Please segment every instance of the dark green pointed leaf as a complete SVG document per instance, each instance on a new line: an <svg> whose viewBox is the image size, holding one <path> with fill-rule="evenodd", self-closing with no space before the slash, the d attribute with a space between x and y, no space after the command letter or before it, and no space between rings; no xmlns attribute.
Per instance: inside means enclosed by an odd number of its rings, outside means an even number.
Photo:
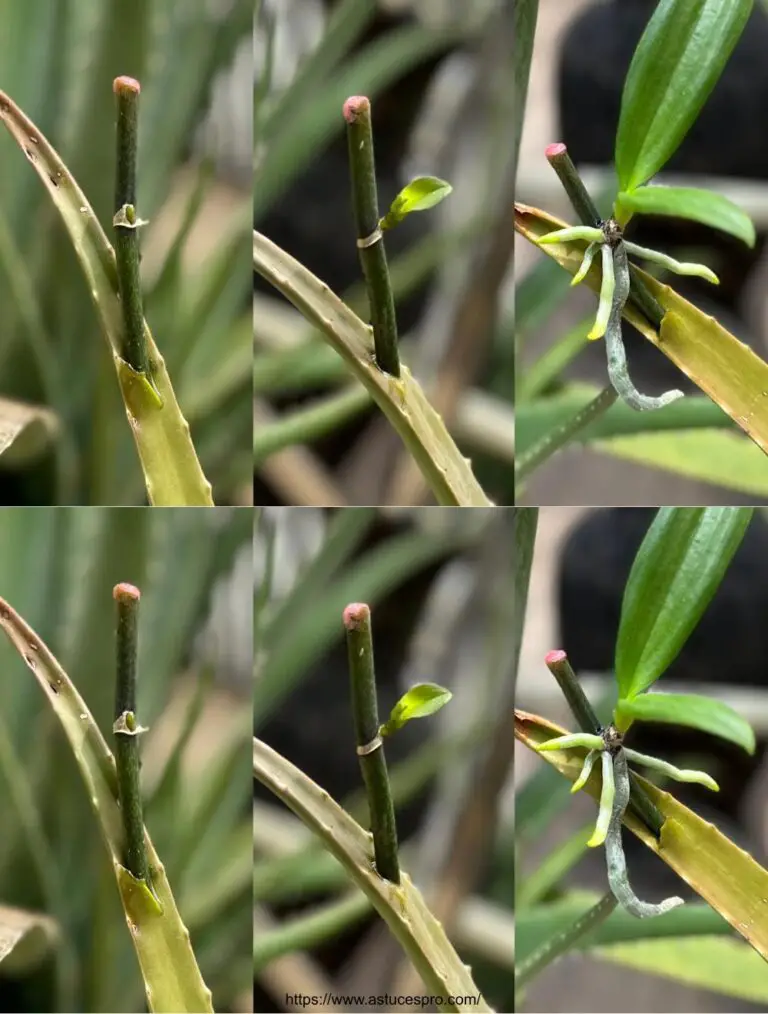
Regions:
<svg viewBox="0 0 768 1014"><path fill-rule="evenodd" d="M711 733L738 745L751 754L755 752L755 735L749 723L738 713L728 705L717 699L699 695L652 693L640 695L630 700L619 701L616 710L616 718L683 725Z"/></svg>
<svg viewBox="0 0 768 1014"><path fill-rule="evenodd" d="M668 215L689 219L705 224L736 237L751 247L755 245L756 234L752 221L736 204L716 192L695 188L685 188L650 185L619 194L616 201L617 209L643 214Z"/></svg>
<svg viewBox="0 0 768 1014"><path fill-rule="evenodd" d="M381 728L381 735L391 735L401 728L410 720L427 716L441 709L452 698L452 692L436 684L430 683L422 683L410 688L400 699L392 709L389 719Z"/></svg>
<svg viewBox="0 0 768 1014"><path fill-rule="evenodd" d="M716 508L660 508L636 556L625 588L616 648L615 668L619 700L631 699L652 685L675 659L717 589L748 525L752 508L720 507Z"/></svg>
<svg viewBox="0 0 768 1014"><path fill-rule="evenodd" d="M625 83L615 149L615 161L620 191L632 190L643 184L662 168L676 150L691 127L721 74L754 6L751 0L660 0L635 51Z"/></svg>
<svg viewBox="0 0 768 1014"><path fill-rule="evenodd" d="M393 201L389 210L380 223L382 229L389 229L400 223L406 217L413 212L426 210L440 203L452 190L451 184L439 178L430 176L421 176L415 178L406 186L400 192Z"/></svg>

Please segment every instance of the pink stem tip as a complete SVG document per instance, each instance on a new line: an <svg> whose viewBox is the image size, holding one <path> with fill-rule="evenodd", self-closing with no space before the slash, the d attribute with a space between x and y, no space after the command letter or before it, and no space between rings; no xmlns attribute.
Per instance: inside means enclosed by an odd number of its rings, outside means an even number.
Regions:
<svg viewBox="0 0 768 1014"><path fill-rule="evenodd" d="M544 660L547 665L563 661L566 657L566 652L560 649L556 649L547 653Z"/></svg>
<svg viewBox="0 0 768 1014"><path fill-rule="evenodd" d="M556 142L549 145L545 148L545 157L550 158L564 154L567 150L565 144L561 142Z"/></svg>
<svg viewBox="0 0 768 1014"><path fill-rule="evenodd" d="M365 96L351 96L344 102L343 109L343 116L348 123L354 123L360 115L370 111L370 100Z"/></svg>
<svg viewBox="0 0 768 1014"><path fill-rule="evenodd" d="M139 601L141 593L137 587L129 583L121 582L114 587L113 592L114 600L127 599Z"/></svg>
<svg viewBox="0 0 768 1014"><path fill-rule="evenodd" d="M368 605L364 603L351 603L344 609L343 616L343 622L345 627L349 630L353 630L357 629L370 618L370 609Z"/></svg>
<svg viewBox="0 0 768 1014"><path fill-rule="evenodd" d="M135 78L123 75L114 79L113 84L113 90L116 94L122 91L127 91L139 94L141 89L140 84Z"/></svg>

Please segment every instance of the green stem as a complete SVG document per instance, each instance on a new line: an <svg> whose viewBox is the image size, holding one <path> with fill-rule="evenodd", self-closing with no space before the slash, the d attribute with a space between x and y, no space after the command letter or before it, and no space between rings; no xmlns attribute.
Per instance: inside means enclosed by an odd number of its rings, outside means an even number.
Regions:
<svg viewBox="0 0 768 1014"><path fill-rule="evenodd" d="M545 664L557 681L580 728L585 732L600 736L602 732L602 727L572 668L565 652L561 650L555 650L549 652L545 657Z"/></svg>
<svg viewBox="0 0 768 1014"><path fill-rule="evenodd" d="M602 219L563 143L556 143L548 146L545 151L545 155L557 174L579 218L584 225L592 227L602 226ZM630 271L632 284L630 300L646 317L658 332L660 328L665 311L647 288L636 268L632 267Z"/></svg>
<svg viewBox="0 0 768 1014"><path fill-rule="evenodd" d="M521 990L550 964L571 950L577 940L603 922L616 908L617 900L610 891L598 902L572 924L547 941L531 954L518 968L515 978L515 990Z"/></svg>
<svg viewBox="0 0 768 1014"><path fill-rule="evenodd" d="M530 475L556 452L568 444L576 434L605 413L616 402L618 394L610 384L573 417L546 435L526 453L520 456L516 472L516 483L523 483Z"/></svg>
<svg viewBox="0 0 768 1014"><path fill-rule="evenodd" d="M367 604L353 603L344 608L343 620L347 633L347 644L357 748L361 769L367 790L376 865L379 875L395 884L400 884L400 875L396 823L382 740L379 731L370 614Z"/></svg>
<svg viewBox="0 0 768 1014"><path fill-rule="evenodd" d="M577 215L583 224L590 227L600 228L602 220L598 210L584 184L568 152L565 143L555 143L549 145L545 150L545 156L558 176Z"/></svg>
<svg viewBox="0 0 768 1014"><path fill-rule="evenodd" d="M148 867L145 848L140 780L140 766L138 736L142 729L136 722L136 661L137 657L139 590L131 584L123 583L116 585L113 592L117 607L116 643L117 653L114 733L115 737L115 754L119 799L123 822L125 839L124 847L126 867L134 877L148 884Z"/></svg>
<svg viewBox="0 0 768 1014"><path fill-rule="evenodd" d="M346 121L354 214L357 226L359 255L367 287L374 342L376 362L380 369L395 377L400 377L396 314L383 237L379 224L379 215L373 146L370 102L366 96L352 96L344 103L343 114Z"/></svg>
<svg viewBox="0 0 768 1014"><path fill-rule="evenodd" d="M115 251L120 298L124 327L122 352L124 360L136 371L145 375L149 372L145 339L140 274L140 259L138 229L142 223L136 214L136 174L139 83L131 77L121 76L114 80L113 87L117 102L115 199L113 224L115 232Z"/></svg>

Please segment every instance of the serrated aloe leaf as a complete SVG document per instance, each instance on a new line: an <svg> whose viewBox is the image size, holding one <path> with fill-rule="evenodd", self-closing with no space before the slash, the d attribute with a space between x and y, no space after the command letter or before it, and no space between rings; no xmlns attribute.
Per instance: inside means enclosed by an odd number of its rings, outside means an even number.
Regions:
<svg viewBox="0 0 768 1014"><path fill-rule="evenodd" d="M430 683L422 683L411 687L399 700L393 708L387 721L381 728L381 735L391 735L402 727L410 720L428 716L440 710L453 696L450 691L436 684Z"/></svg>
<svg viewBox="0 0 768 1014"><path fill-rule="evenodd" d="M401 222L412 212L423 211L435 206L451 193L453 188L451 184L439 178L430 176L421 176L415 178L400 191L393 201L387 213L381 220L380 227L384 230L392 228Z"/></svg>
<svg viewBox="0 0 768 1014"><path fill-rule="evenodd" d="M751 754L755 752L755 734L748 722L737 712L724 702L706 696L690 694L669 694L657 692L640 695L629 700L620 700L616 707L616 719L670 723L696 728L735 743Z"/></svg>
<svg viewBox="0 0 768 1014"><path fill-rule="evenodd" d="M189 432L189 427L180 410L162 357L145 322L144 331L154 390L144 378L140 385L121 357L123 322L119 300L114 251L88 201L64 163L45 137L5 93L0 90L0 118L41 179L68 232L83 271L110 348L129 423L141 462L150 501L155 506L212 506L211 488L202 471Z"/></svg>
<svg viewBox="0 0 768 1014"><path fill-rule="evenodd" d="M490 1011L468 970L455 951L438 920L434 917L408 875L402 871L400 886L380 878L374 867L371 837L323 790L296 767L261 741L253 738L253 775L288 806L322 841L324 845L344 867L349 876L366 895L387 924L430 991L444 998L440 1010L457 1011L464 1009L458 1004L448 1002L449 997L473 996L473 1010Z"/></svg>
<svg viewBox="0 0 768 1014"><path fill-rule="evenodd" d="M768 897L768 871L709 822L704 820L674 797L636 774L637 782L664 817L660 840L656 839L629 809L623 823L734 927L736 931L768 961L768 921L765 917L766 901ZM533 750L548 739L567 731L537 715L515 712L515 738ZM575 780L582 768L582 751L543 752L539 755L568 779ZM599 765L595 766L584 790L596 798L600 795Z"/></svg>
<svg viewBox="0 0 768 1014"><path fill-rule="evenodd" d="M110 856L130 932L144 979L149 1009L153 1012L213 1012L211 994L203 981L192 950L188 932L181 919L163 867L145 829L145 843L152 881L152 893L141 881L136 881L122 865L122 822L117 800L117 785L114 758L84 700L48 648L26 623L4 600L0 599L0 626L35 676L62 727L71 747L82 776ZM91 871L83 870L83 876L89 876Z"/></svg>
<svg viewBox="0 0 768 1014"><path fill-rule="evenodd" d="M624 593L616 645L615 668L619 700L631 699L650 687L676 658L716 591L751 519L752 508L721 507L717 508L661 508L647 532L633 563Z"/></svg>
<svg viewBox="0 0 768 1014"><path fill-rule="evenodd" d="M396 379L378 369L374 361L371 329L324 284L296 260L260 233L253 231L253 253L254 269L277 289L314 325L321 331L355 377L365 386L406 446L439 504L454 506L492 506L476 480L468 460L462 455L441 419L408 369L403 365L400 379Z"/></svg>
<svg viewBox="0 0 768 1014"><path fill-rule="evenodd" d="M754 246L756 239L755 227L748 215L732 201L715 192L697 188L672 187L659 185L648 185L629 192L621 192L616 199L617 210L643 214L673 216L696 221L737 237L750 247Z"/></svg>
<svg viewBox="0 0 768 1014"><path fill-rule="evenodd" d="M682 142L719 78L745 26L753 5L753 0L660 0L637 46L625 81L615 148L615 163L621 191L634 190L662 168Z"/></svg>

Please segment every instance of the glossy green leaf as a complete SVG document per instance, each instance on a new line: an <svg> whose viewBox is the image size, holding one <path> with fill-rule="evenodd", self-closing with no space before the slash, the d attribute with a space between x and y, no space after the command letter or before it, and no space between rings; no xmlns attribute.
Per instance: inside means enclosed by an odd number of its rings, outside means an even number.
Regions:
<svg viewBox="0 0 768 1014"><path fill-rule="evenodd" d="M658 172L674 153L691 127L721 74L751 12L753 0L660 0L637 46L625 82L615 148L615 162L621 191L634 190Z"/></svg>
<svg viewBox="0 0 768 1014"><path fill-rule="evenodd" d="M751 754L755 751L755 735L750 725L741 715L728 705L717 699L699 695L652 693L640 695L629 700L619 700L616 709L617 719L626 727L626 719L683 725L701 730L735 743Z"/></svg>
<svg viewBox="0 0 768 1014"><path fill-rule="evenodd" d="M753 248L756 238L755 227L748 215L732 201L715 192L697 188L672 187L659 185L649 185L619 194L616 200L617 210L643 214L674 216L699 222L734 236Z"/></svg>
<svg viewBox="0 0 768 1014"><path fill-rule="evenodd" d="M393 734L413 719L428 716L440 710L453 696L450 691L436 684L430 683L421 683L410 688L393 707L388 720L381 728L380 733L385 736Z"/></svg>
<svg viewBox="0 0 768 1014"><path fill-rule="evenodd" d="M402 189L393 201L387 214L381 219L380 226L383 230L389 229L397 225L413 212L426 210L438 204L453 191L451 184L439 178L431 176L421 176L414 179Z"/></svg>
<svg viewBox="0 0 768 1014"><path fill-rule="evenodd" d="M661 508L644 539L635 559L625 588L616 648L615 670L620 700L633 698L654 683L674 660L714 594L742 538L752 514L752 508L719 507L715 508Z"/></svg>

